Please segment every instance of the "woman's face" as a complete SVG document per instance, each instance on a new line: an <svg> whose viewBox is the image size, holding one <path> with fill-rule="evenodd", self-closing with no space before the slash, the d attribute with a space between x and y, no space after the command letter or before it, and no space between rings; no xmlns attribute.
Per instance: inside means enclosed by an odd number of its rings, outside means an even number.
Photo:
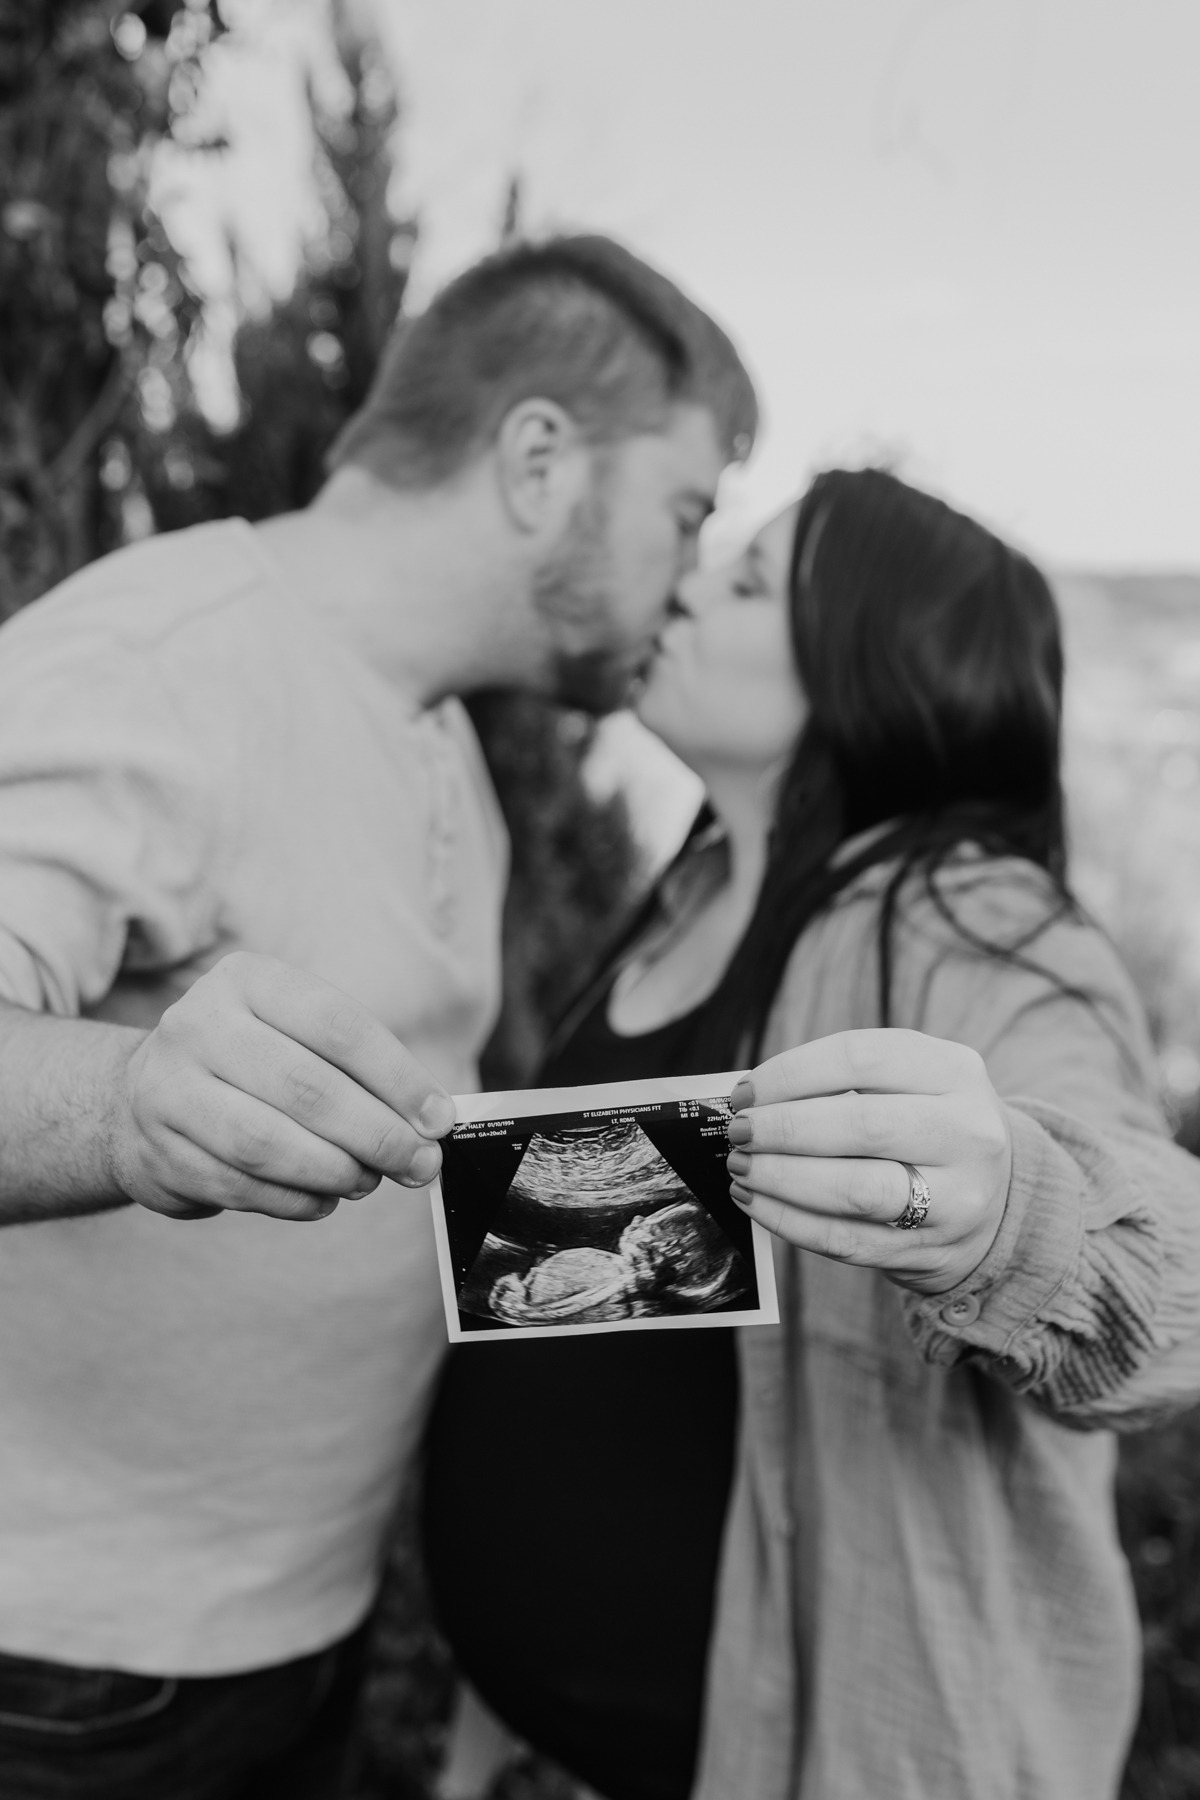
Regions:
<svg viewBox="0 0 1200 1800"><path fill-rule="evenodd" d="M791 651L787 581L798 506L793 504L767 523L740 556L722 568L693 572L679 587L680 612L660 633L661 648L636 707L640 719L701 775L723 768L765 773L789 756L808 712Z"/></svg>

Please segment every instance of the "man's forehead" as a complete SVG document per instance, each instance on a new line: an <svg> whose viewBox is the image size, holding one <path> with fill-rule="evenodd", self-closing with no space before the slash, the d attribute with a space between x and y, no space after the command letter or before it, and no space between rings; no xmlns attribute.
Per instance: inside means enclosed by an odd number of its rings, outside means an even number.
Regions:
<svg viewBox="0 0 1200 1800"><path fill-rule="evenodd" d="M693 493L712 502L721 473L728 459L721 443L715 419L707 408L692 404L677 404L661 428L629 441L629 448L635 452L636 459L658 471L665 485L673 491Z"/></svg>
<svg viewBox="0 0 1200 1800"><path fill-rule="evenodd" d="M691 403L676 404L672 410L668 435L684 455L695 460L707 469L715 468L718 475L729 459L723 445L715 416L708 407Z"/></svg>

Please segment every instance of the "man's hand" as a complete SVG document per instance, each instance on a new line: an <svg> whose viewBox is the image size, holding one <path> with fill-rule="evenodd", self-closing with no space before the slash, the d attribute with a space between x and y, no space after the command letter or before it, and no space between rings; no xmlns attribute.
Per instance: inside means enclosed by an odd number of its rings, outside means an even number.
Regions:
<svg viewBox="0 0 1200 1800"><path fill-rule="evenodd" d="M756 1068L735 1091L729 1163L733 1196L753 1218L792 1244L839 1261L876 1268L907 1288L926 1293L944 1292L966 1278L979 1265L995 1238L1006 1203L1011 1167L1011 1140L1005 1112L976 1051L904 1029L843 1032L780 1054ZM925 1223L911 1229L893 1229L909 1202L909 1178L901 1162L915 1166L932 1195Z"/></svg>
<svg viewBox="0 0 1200 1800"><path fill-rule="evenodd" d="M273 959L238 952L223 959L170 1008L119 1069L108 1110L107 1159L117 1188L132 1201L177 1218L207 1217L226 1210L264 1213L293 1221L324 1218L341 1198L362 1198L386 1175L411 1187L425 1186L441 1168L440 1138L454 1123L454 1103L435 1080L389 1031L359 1004L333 986Z"/></svg>

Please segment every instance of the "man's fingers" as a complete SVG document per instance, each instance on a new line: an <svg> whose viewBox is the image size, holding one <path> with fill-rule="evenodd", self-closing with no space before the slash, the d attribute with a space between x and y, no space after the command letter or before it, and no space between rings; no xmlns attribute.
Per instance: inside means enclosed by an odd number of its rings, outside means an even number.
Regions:
<svg viewBox="0 0 1200 1800"><path fill-rule="evenodd" d="M238 953L224 959L168 1010L130 1062L129 1118L131 1195L174 1216L202 1216L207 1207L263 1212L285 1219L323 1218L342 1197L361 1197L385 1174L413 1188L427 1186L442 1165L438 1139L454 1121L453 1102L425 1068L364 1007L324 982L269 959Z"/></svg>
<svg viewBox="0 0 1200 1800"><path fill-rule="evenodd" d="M731 1139L747 1152L775 1154L779 1160L816 1157L889 1159L940 1165L958 1144L962 1128L954 1102L924 1094L867 1094L852 1092L817 1098L756 1106L749 1112L736 1114Z"/></svg>
<svg viewBox="0 0 1200 1800"><path fill-rule="evenodd" d="M754 1095L744 1103L758 1105L848 1092L903 1093L936 1095L960 1089L976 1080L983 1070L981 1058L968 1047L913 1031L889 1028L843 1032L784 1051L755 1068L747 1078Z"/></svg>
<svg viewBox="0 0 1200 1800"><path fill-rule="evenodd" d="M201 1204L182 1199L177 1199L159 1195L155 1199L152 1204L146 1203L152 1210L177 1220L196 1220L220 1217L226 1208L213 1204Z"/></svg>
<svg viewBox="0 0 1200 1800"><path fill-rule="evenodd" d="M164 1122L228 1167L270 1183L333 1197L359 1196L377 1184L378 1176L345 1150L310 1131L260 1099L218 1080L182 1082L172 1105L164 1110Z"/></svg>
<svg viewBox="0 0 1200 1800"><path fill-rule="evenodd" d="M152 1199L142 1202L174 1216L192 1217L203 1216L195 1209L209 1204L222 1210L261 1213L290 1221L315 1221L327 1217L338 1205L337 1197L269 1182L234 1169L187 1138L173 1133L170 1148L171 1177L163 1183L166 1204ZM181 1204L189 1209L185 1214L178 1211Z"/></svg>
<svg viewBox="0 0 1200 1800"><path fill-rule="evenodd" d="M784 1155L755 1154L749 1158L734 1151L730 1174L740 1187L753 1191L756 1197L823 1216L865 1221L889 1226L903 1214L910 1198L909 1177L898 1161L879 1159L796 1158Z"/></svg>
<svg viewBox="0 0 1200 1800"><path fill-rule="evenodd" d="M453 1101L427 1069L363 1006L328 983L301 971L263 957L230 958L232 979L238 980L246 1003L257 1018L338 1069L429 1138L444 1136L454 1122Z"/></svg>
<svg viewBox="0 0 1200 1800"><path fill-rule="evenodd" d="M424 1185L441 1167L436 1145L390 1107L337 1068L259 1020L251 1018L236 1035L214 1047L210 1059L213 1073L224 1083L234 1086L344 1153L367 1170L379 1171L409 1185Z"/></svg>

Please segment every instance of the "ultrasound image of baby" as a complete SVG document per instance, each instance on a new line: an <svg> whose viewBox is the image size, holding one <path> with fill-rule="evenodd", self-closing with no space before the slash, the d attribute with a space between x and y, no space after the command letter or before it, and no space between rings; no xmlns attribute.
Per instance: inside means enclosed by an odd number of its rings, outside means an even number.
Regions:
<svg viewBox="0 0 1200 1800"><path fill-rule="evenodd" d="M751 1271L738 1249L633 1119L533 1134L458 1301L462 1309L516 1326L582 1324L715 1310L745 1297L752 1289Z"/></svg>

